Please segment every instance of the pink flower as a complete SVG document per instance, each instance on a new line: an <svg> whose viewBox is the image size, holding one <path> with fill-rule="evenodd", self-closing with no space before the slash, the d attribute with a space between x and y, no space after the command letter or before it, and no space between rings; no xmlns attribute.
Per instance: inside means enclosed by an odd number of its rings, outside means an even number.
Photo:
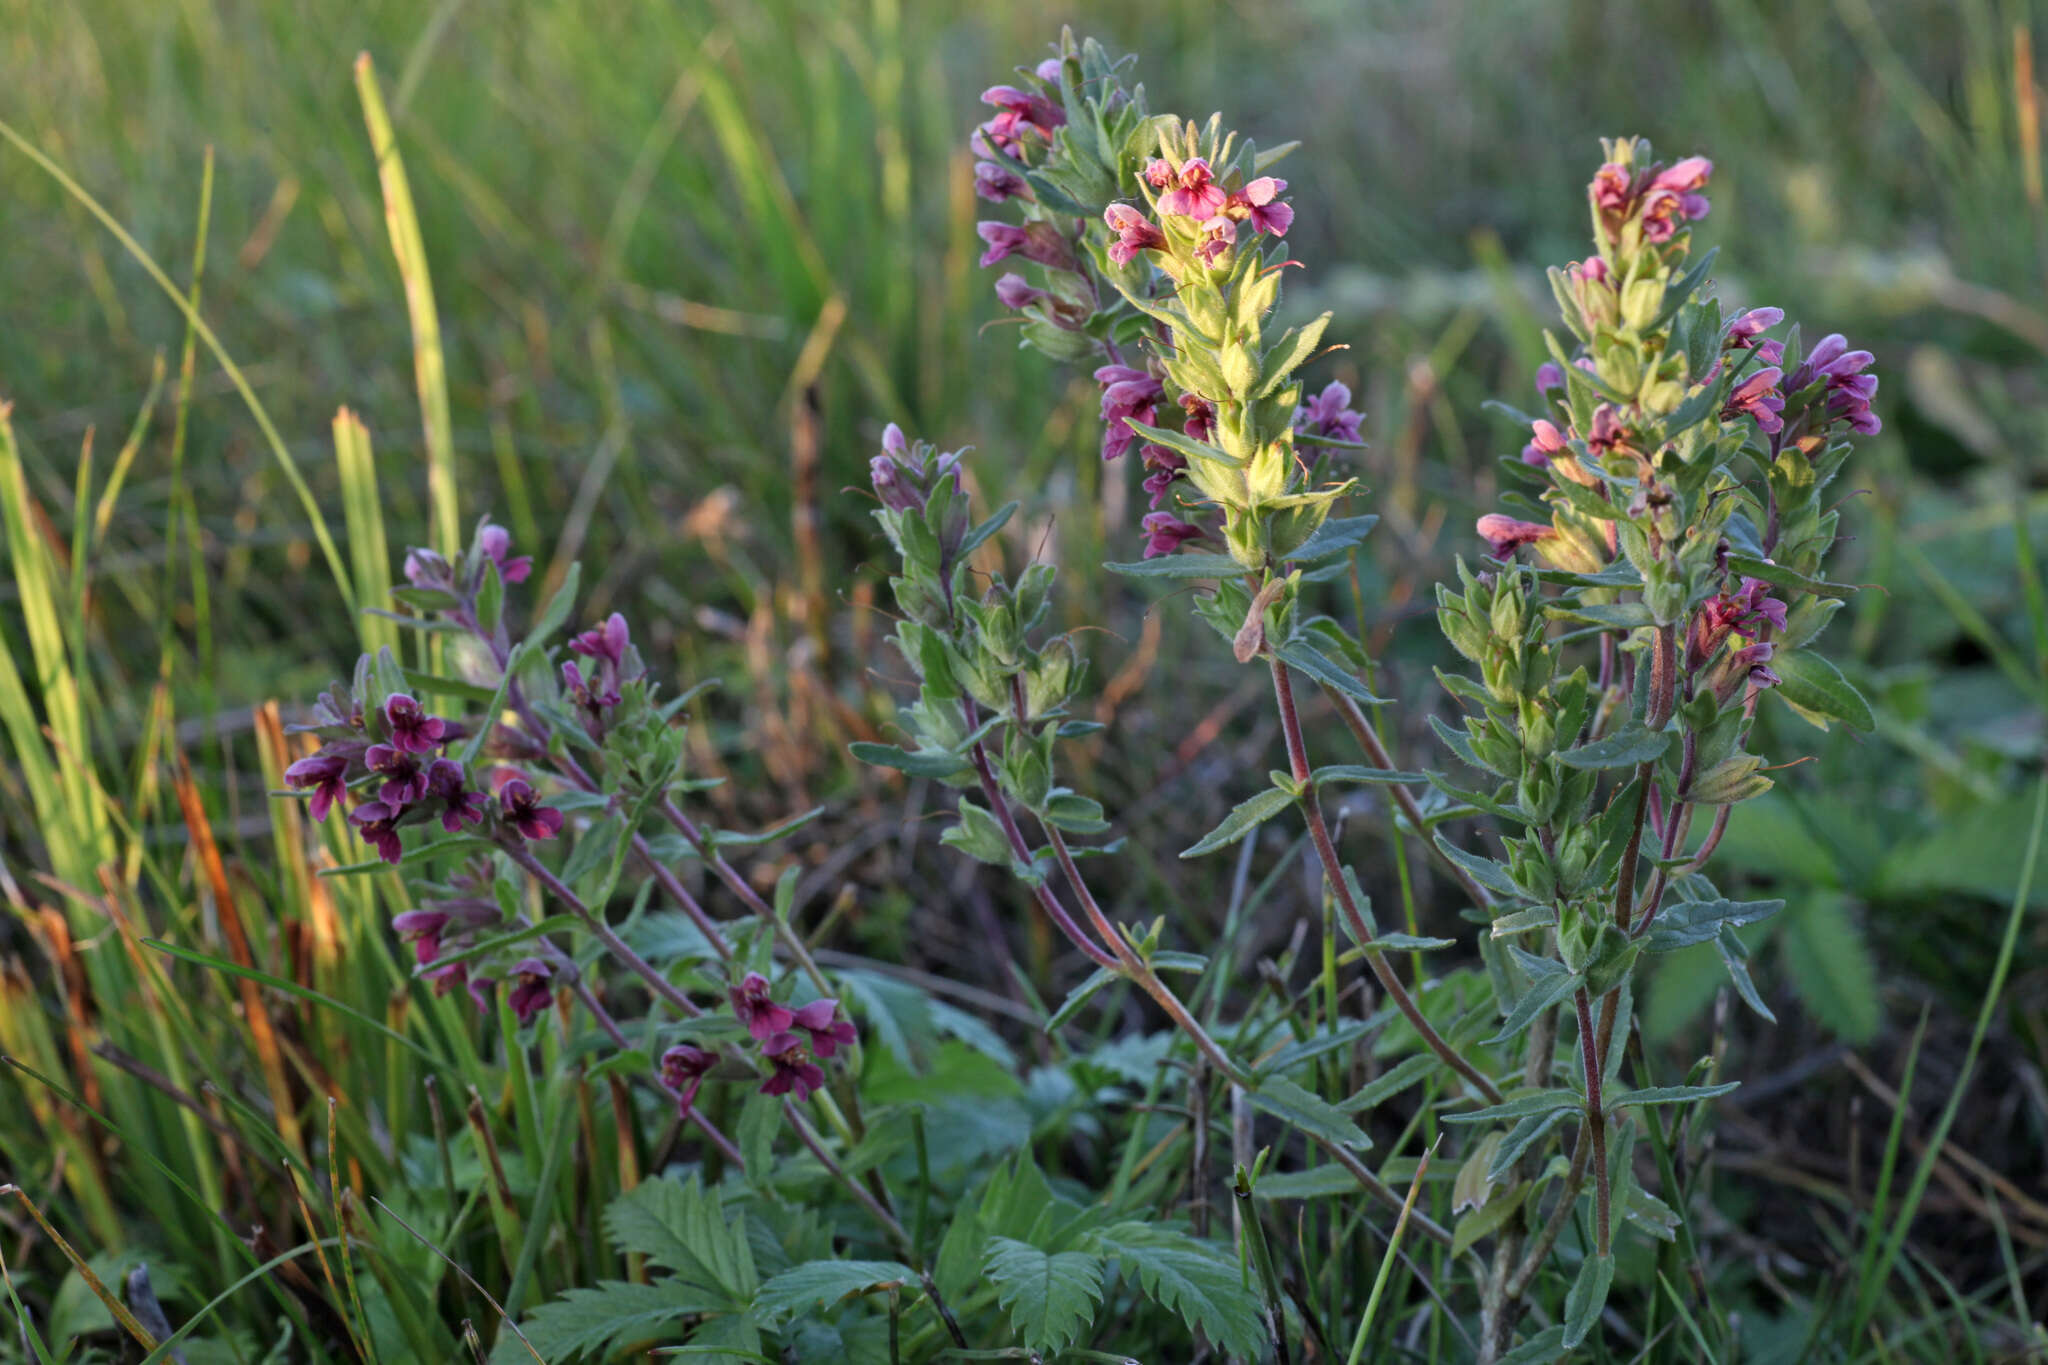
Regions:
<svg viewBox="0 0 2048 1365"><path fill-rule="evenodd" d="M1479 518L1476 525L1477 533L1487 541L1494 559L1508 559L1520 546L1536 543L1557 534L1552 526L1518 520L1501 514L1489 514Z"/></svg>
<svg viewBox="0 0 2048 1365"><path fill-rule="evenodd" d="M403 813L401 809L380 800L371 800L358 805L349 815L350 822L355 826L360 837L375 847L383 861L394 864L400 862L403 852L402 843L395 827L396 820Z"/></svg>
<svg viewBox="0 0 2048 1365"><path fill-rule="evenodd" d="M1349 408L1352 395L1347 385L1333 380L1318 394L1296 409L1292 425L1297 432L1328 439L1356 443L1361 440L1361 425L1364 414Z"/></svg>
<svg viewBox="0 0 2048 1365"><path fill-rule="evenodd" d="M396 748L411 753L425 753L433 751L443 742L447 727L442 719L428 715L416 700L406 694L393 694L385 700L384 715L391 732L391 742Z"/></svg>
<svg viewBox="0 0 2048 1365"><path fill-rule="evenodd" d="M546 1007L552 996L550 982L553 975L553 969L541 959L529 957L521 960L513 967L511 976L512 988L507 999L522 1026L528 1023Z"/></svg>
<svg viewBox="0 0 2048 1365"><path fill-rule="evenodd" d="M1120 265L1128 264L1141 251L1163 249L1167 243L1164 234L1143 213L1128 204L1112 203L1105 211L1104 218L1109 227L1119 234L1117 241L1109 246L1107 253L1112 261Z"/></svg>
<svg viewBox="0 0 2048 1365"><path fill-rule="evenodd" d="M1147 559L1171 555L1185 542L1206 535L1199 527L1183 521L1170 512L1149 512L1143 519L1141 525L1148 538L1142 557Z"/></svg>
<svg viewBox="0 0 2048 1365"><path fill-rule="evenodd" d="M1170 162L1160 158L1153 158L1147 164L1143 173L1145 179L1153 188L1163 190L1173 183L1176 172Z"/></svg>
<svg viewBox="0 0 2048 1365"><path fill-rule="evenodd" d="M1159 198L1158 206L1161 213L1207 221L1215 217L1224 206L1227 196L1222 187L1214 183L1210 167L1204 158L1192 158L1181 165L1171 180L1172 187L1165 190Z"/></svg>
<svg viewBox="0 0 2048 1365"><path fill-rule="evenodd" d="M1821 338L1785 387L1790 391L1799 392L1818 380L1824 380L1827 386L1826 420L1844 420L1851 429L1863 434L1876 434L1883 426L1869 406L1878 388L1878 376L1863 373L1875 359L1869 351L1850 350L1844 337L1838 333Z"/></svg>
<svg viewBox="0 0 2048 1365"><path fill-rule="evenodd" d="M1761 335L1769 329L1783 321L1783 310L1772 307L1759 307L1738 315L1728 323L1725 333L1725 345L1727 349L1755 350L1765 365L1778 365L1783 355L1783 342Z"/></svg>
<svg viewBox="0 0 2048 1365"><path fill-rule="evenodd" d="M1154 510L1161 508L1167 499L1172 485L1181 478L1187 466L1186 458L1169 448L1148 442L1140 451L1145 468L1149 471L1143 485L1150 496L1150 505Z"/></svg>
<svg viewBox="0 0 2048 1365"><path fill-rule="evenodd" d="M795 1016L792 1011L772 999L769 981L759 973L749 972L739 985L729 992L736 1016L756 1041L763 1041L786 1031L792 1026Z"/></svg>
<svg viewBox="0 0 2048 1365"><path fill-rule="evenodd" d="M1783 430L1784 396L1776 387L1783 373L1774 367L1760 370L1747 377L1733 390L1721 413L1722 421L1732 420L1743 415L1752 416L1761 432L1772 435Z"/></svg>
<svg viewBox="0 0 2048 1365"><path fill-rule="evenodd" d="M478 533L478 543L484 555L497 566L501 582L508 584L518 584L524 582L530 574L532 563L531 555L507 559L510 548L510 534L504 527L494 524L485 524Z"/></svg>
<svg viewBox="0 0 2048 1365"><path fill-rule="evenodd" d="M565 820L559 810L542 805L538 794L525 779L515 777L505 782L499 789L500 813L505 822L526 838L535 840L551 838L559 833Z"/></svg>
<svg viewBox="0 0 2048 1365"><path fill-rule="evenodd" d="M1137 437L1125 419L1130 418L1146 425L1156 425L1158 403L1165 398L1164 386L1147 371L1114 364L1099 367L1093 377L1103 386L1100 413L1105 426L1101 456L1106 462L1121 457Z"/></svg>
<svg viewBox="0 0 2048 1365"><path fill-rule="evenodd" d="M983 92L980 102L996 107L1000 112L984 126L993 138L1014 140L1029 130L1043 137L1068 122L1064 110L1042 94L1007 85L996 85Z"/></svg>
<svg viewBox="0 0 2048 1365"><path fill-rule="evenodd" d="M1204 442L1212 441L1215 433L1216 411L1214 404L1199 395L1183 392L1177 399L1185 414L1183 425L1184 433L1191 439Z"/></svg>
<svg viewBox="0 0 2048 1365"><path fill-rule="evenodd" d="M1546 398L1552 393L1566 389L1566 378L1561 367L1551 361L1545 361L1538 367L1535 377L1535 386L1539 398Z"/></svg>
<svg viewBox="0 0 2048 1365"><path fill-rule="evenodd" d="M1589 194L1595 206L1603 215L1618 216L1624 213L1632 197L1630 172L1627 167L1614 163L1607 163L1600 167L1589 187Z"/></svg>
<svg viewBox="0 0 2048 1365"><path fill-rule="evenodd" d="M1603 404L1595 410L1590 432L1586 438L1588 449L1596 455L1602 455L1626 444L1630 433L1624 425L1620 413L1613 405Z"/></svg>
<svg viewBox="0 0 2048 1365"><path fill-rule="evenodd" d="M1547 420L1539 419L1532 424L1532 439L1523 449L1521 457L1523 463L1535 466L1548 466L1551 458L1567 449L1567 441L1555 424Z"/></svg>
<svg viewBox="0 0 2048 1365"><path fill-rule="evenodd" d="M1219 258L1233 246L1236 238L1236 223L1229 217L1219 214L1202 223L1202 237L1195 248L1195 253L1205 265L1214 268Z"/></svg>
<svg viewBox="0 0 2048 1365"><path fill-rule="evenodd" d="M793 1033L783 1032L769 1039L763 1046L763 1054L771 1067L771 1074L761 1088L761 1093L771 1095L793 1094L799 1102L807 1100L812 1092L824 1088L825 1078L823 1070L810 1060L801 1040Z"/></svg>
<svg viewBox="0 0 2048 1365"><path fill-rule="evenodd" d="M1000 203L1014 197L1030 197L1029 187L1023 176L1009 166L990 161L977 161L975 168L975 188L978 196L987 201Z"/></svg>
<svg viewBox="0 0 2048 1365"><path fill-rule="evenodd" d="M831 1058L839 1047L852 1047L857 1041L857 1033L852 1023L837 1018L839 1002L830 998L814 1001L794 1012L794 1027L809 1034L811 1051L820 1060Z"/></svg>
<svg viewBox="0 0 2048 1365"><path fill-rule="evenodd" d="M989 246L980 259L981 267L991 267L1013 254L1054 269L1071 271L1075 265L1073 254L1065 239L1050 222L1036 221L1020 226L997 221L985 221L977 224L977 233Z"/></svg>
<svg viewBox="0 0 2048 1365"><path fill-rule="evenodd" d="M686 1115L690 1112L705 1075L717 1063L715 1054L689 1044L677 1044L663 1053L659 1064L663 1084L677 1095L679 1112Z"/></svg>
<svg viewBox="0 0 2048 1365"><path fill-rule="evenodd" d="M622 614L615 612L600 626L589 629L573 637L568 643L570 652L586 657L599 659L617 668L623 665L625 652L630 643L629 625Z"/></svg>
<svg viewBox="0 0 2048 1365"><path fill-rule="evenodd" d="M1656 244L1668 241L1682 222L1704 218L1710 210L1709 201L1701 192L1711 174L1712 162L1696 155L1655 174L1643 196L1642 217L1645 239Z"/></svg>
<svg viewBox="0 0 2048 1365"><path fill-rule="evenodd" d="M1745 577L1736 592L1719 594L1704 601L1697 610L1688 632L1686 666L1690 671L1703 667L1731 632L1753 642L1767 627L1780 631L1787 629L1788 616L1786 604L1770 596L1771 585L1762 580Z"/></svg>
<svg viewBox="0 0 2048 1365"><path fill-rule="evenodd" d="M1269 233L1275 236L1285 236L1295 214L1291 205L1277 200L1276 196L1286 188L1286 182L1272 177L1261 177L1248 183L1227 199L1223 212L1230 217L1249 221L1255 230Z"/></svg>
<svg viewBox="0 0 2048 1365"><path fill-rule="evenodd" d="M313 787L313 793L309 805L310 814L317 821L324 821L330 810L338 803L345 803L348 760L339 754L318 753L293 763L285 770L284 777L287 784L295 788Z"/></svg>

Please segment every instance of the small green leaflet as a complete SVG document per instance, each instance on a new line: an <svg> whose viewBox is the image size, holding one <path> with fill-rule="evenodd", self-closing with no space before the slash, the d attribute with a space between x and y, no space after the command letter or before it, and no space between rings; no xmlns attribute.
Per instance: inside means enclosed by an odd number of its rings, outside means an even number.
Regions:
<svg viewBox="0 0 2048 1365"><path fill-rule="evenodd" d="M1562 1345L1567 1349L1575 1349L1584 1341L1599 1318L1606 1301L1614 1270L1614 1257L1610 1255L1588 1256L1583 1262L1566 1299L1566 1317Z"/></svg>
<svg viewBox="0 0 2048 1365"><path fill-rule="evenodd" d="M1073 1342L1101 1302L1103 1265L1098 1257L1074 1250L1052 1254L1008 1237L990 1237L982 1269L996 1289L999 1303L1009 1314L1012 1326L1029 1349L1044 1352L1061 1350Z"/></svg>
<svg viewBox="0 0 2048 1365"><path fill-rule="evenodd" d="M1626 768L1660 759L1669 748L1671 734L1667 731L1653 731L1638 721L1630 721L1609 735L1585 745L1557 753L1556 760L1568 766L1584 769L1603 769Z"/></svg>
<svg viewBox="0 0 2048 1365"><path fill-rule="evenodd" d="M1183 851L1179 856L1184 859L1200 856L1232 844L1294 802L1296 798L1294 793L1279 787L1273 787L1257 794L1236 806L1220 823L1196 844Z"/></svg>
<svg viewBox="0 0 2048 1365"><path fill-rule="evenodd" d="M1292 643L1279 648L1276 653L1280 660L1318 682L1334 688L1365 704L1379 704L1384 700L1369 692L1352 673L1336 664L1321 653L1304 643Z"/></svg>
<svg viewBox="0 0 2048 1365"><path fill-rule="evenodd" d="M1276 1075L1263 1078L1249 1097L1254 1106L1293 1125L1305 1133L1342 1147L1363 1151L1371 1146L1370 1138L1342 1111L1285 1077Z"/></svg>
<svg viewBox="0 0 2048 1365"><path fill-rule="evenodd" d="M1472 876L1481 886L1502 896L1519 897L1521 893L1504 866L1494 860L1468 852L1447 839L1440 831L1433 836L1437 845L1449 860Z"/></svg>
<svg viewBox="0 0 2048 1365"><path fill-rule="evenodd" d="M1717 900L1686 902L1664 907L1659 911L1645 940L1645 948L1651 952L1665 952L1714 939L1724 925L1738 927L1762 920L1783 910L1784 900L1740 902L1723 899Z"/></svg>
<svg viewBox="0 0 2048 1365"><path fill-rule="evenodd" d="M944 779L953 776L967 765L959 755L940 749L907 751L899 747L868 741L858 741L849 745L849 751L853 757L864 763L896 769L912 776Z"/></svg>
<svg viewBox="0 0 2048 1365"><path fill-rule="evenodd" d="M1312 771L1311 780L1317 786L1335 782L1370 784L1414 784L1424 782L1426 777L1424 773L1348 765L1328 765Z"/></svg>

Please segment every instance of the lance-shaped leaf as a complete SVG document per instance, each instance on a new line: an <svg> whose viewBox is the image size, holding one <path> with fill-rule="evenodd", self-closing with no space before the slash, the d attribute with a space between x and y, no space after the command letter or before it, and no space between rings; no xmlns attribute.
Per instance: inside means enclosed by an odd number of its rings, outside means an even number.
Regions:
<svg viewBox="0 0 2048 1365"><path fill-rule="evenodd" d="M1638 721L1630 721L1602 739L1556 754L1558 762L1581 769L1607 769L1628 768L1662 758L1671 743L1670 731L1654 731Z"/></svg>
<svg viewBox="0 0 2048 1365"><path fill-rule="evenodd" d="M1867 702L1827 658L1810 650L1793 650L1774 655L1769 665L1782 679L1773 690L1784 700L1804 711L1825 718L1838 719L1858 730L1869 732L1876 724Z"/></svg>
<svg viewBox="0 0 2048 1365"><path fill-rule="evenodd" d="M1183 859L1201 856L1232 844L1297 800L1295 793L1280 787L1273 787L1259 793L1236 806L1221 822L1197 843L1178 855Z"/></svg>
<svg viewBox="0 0 2048 1365"><path fill-rule="evenodd" d="M1717 899L1674 904L1660 909L1645 940L1646 950L1653 952L1666 952L1715 938L1723 926L1737 927L1763 920L1783 909L1783 899L1745 902Z"/></svg>
<svg viewBox="0 0 2048 1365"><path fill-rule="evenodd" d="M1130 577L1184 579L1199 578L1210 579L1233 578L1243 575L1244 569L1231 556L1211 553L1181 553L1132 562L1110 562L1103 566L1111 572Z"/></svg>

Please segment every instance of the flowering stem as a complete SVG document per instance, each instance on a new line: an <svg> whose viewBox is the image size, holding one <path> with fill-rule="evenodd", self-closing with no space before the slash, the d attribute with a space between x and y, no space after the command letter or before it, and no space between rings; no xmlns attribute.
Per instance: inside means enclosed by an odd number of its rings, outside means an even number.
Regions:
<svg viewBox="0 0 2048 1365"><path fill-rule="evenodd" d="M831 994L832 988L801 939L790 926L723 857L699 827L665 795L660 804L661 813L679 831L709 869L752 911L773 927L776 936L823 996Z"/></svg>
<svg viewBox="0 0 2048 1365"><path fill-rule="evenodd" d="M1608 1255L1610 1243L1610 1186L1606 1160L1605 1117L1602 1096L1602 1048L1596 1045L1589 993L1582 987L1573 994L1579 1024L1581 1053L1586 1090L1585 1121L1591 1144L1591 1159L1594 1169L1597 1208L1595 1229L1597 1255ZM1610 1003L1605 1012L1611 1021L1614 1012Z"/></svg>
<svg viewBox="0 0 2048 1365"><path fill-rule="evenodd" d="M1427 837L1425 818L1413 794L1404 785L1392 784L1388 789L1422 846L1457 883L1478 909L1489 910L1493 902L1492 896ZM1327 684L1321 684L1323 692L1333 703L1368 759L1374 766L1391 770L1394 766L1392 757L1369 720L1354 700Z"/></svg>
<svg viewBox="0 0 2048 1365"><path fill-rule="evenodd" d="M1293 778L1303 786L1302 806L1326 876L1373 973L1383 989L1422 1039L1444 1062L1473 1085L1489 1103L1499 1103L1502 1095L1497 1085L1445 1040L1424 1015L1380 951L1369 946L1374 937L1353 897L1325 821L1314 784L1287 668L1275 657L1269 661Z"/></svg>
<svg viewBox="0 0 2048 1365"><path fill-rule="evenodd" d="M912 1248L911 1239L901 1224L874 1194L856 1180L829 1154L815 1130L807 1122L794 1102L784 1100L785 1113L805 1146L826 1170L885 1230L901 1247Z"/></svg>
<svg viewBox="0 0 2048 1365"><path fill-rule="evenodd" d="M656 996L686 1016L695 1017L702 1013L700 1008L635 951L530 852L523 843L507 842L504 847L508 857L575 913L613 956L642 979Z"/></svg>

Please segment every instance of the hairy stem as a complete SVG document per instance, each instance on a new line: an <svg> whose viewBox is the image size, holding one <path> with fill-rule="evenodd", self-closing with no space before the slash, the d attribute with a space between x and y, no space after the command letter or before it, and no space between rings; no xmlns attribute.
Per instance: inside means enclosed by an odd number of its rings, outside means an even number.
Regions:
<svg viewBox="0 0 2048 1365"><path fill-rule="evenodd" d="M1352 932L1362 946L1370 943L1374 936L1349 888L1314 786L1287 667L1276 658L1269 661L1293 778L1305 788L1301 800L1313 843L1322 862L1326 876ZM1497 1085L1451 1045L1428 1021L1380 951L1363 946L1364 957L1379 984L1421 1038L1447 1065L1472 1084L1490 1103L1499 1103L1502 1095Z"/></svg>
<svg viewBox="0 0 2048 1365"><path fill-rule="evenodd" d="M1589 1135L1596 1190L1595 1242L1597 1255L1608 1255L1610 1247L1610 1184L1606 1158L1605 1124L1606 1120L1602 1098L1602 1066L1595 1038L1589 993L1583 987L1575 992L1574 999L1580 1030L1580 1046L1586 1090L1585 1123ZM1613 1012L1611 1000L1606 1011L1611 1019Z"/></svg>

